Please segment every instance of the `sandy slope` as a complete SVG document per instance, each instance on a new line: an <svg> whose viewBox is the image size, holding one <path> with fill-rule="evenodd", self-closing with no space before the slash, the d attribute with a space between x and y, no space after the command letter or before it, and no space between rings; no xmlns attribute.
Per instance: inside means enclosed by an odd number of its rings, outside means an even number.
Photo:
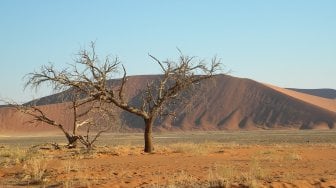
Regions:
<svg viewBox="0 0 336 188"><path fill-rule="evenodd" d="M178 103L170 108L177 113L177 118L165 117L155 122L155 130L167 131L190 130L244 130L267 129L332 129L336 127L336 100L326 99L292 91L269 85L265 85L249 79L245 79L224 75L218 75L212 80L202 82L199 87L191 93L184 96L191 101L186 106L185 103ZM33 126L28 124L24 124L29 118L7 107L0 108L0 135L26 134L44 132L59 131L53 127L47 126ZM129 101L134 105L139 105L141 101L141 89L146 86L146 83L159 78L159 75L145 76L135 76L129 78L129 84L125 88ZM57 104L48 104L40 107L55 120L71 127L72 113L65 103L59 103ZM119 110L116 115L120 117L123 123L133 130L144 128L144 124L142 119L131 114ZM57 95L47 97L43 98L42 103L57 103ZM119 80L111 80L112 85Z"/></svg>
<svg viewBox="0 0 336 188"><path fill-rule="evenodd" d="M336 100L324 98L307 94L287 89L282 88L269 84L264 84L267 86L280 92L285 94L303 101L320 107L326 109L330 111L336 112Z"/></svg>
<svg viewBox="0 0 336 188"><path fill-rule="evenodd" d="M0 135L11 136L18 136L25 135L23 136L32 135L36 136L39 135L55 135L55 133L60 133L60 131L56 128L44 123L30 123L33 119L32 117L19 112L15 108L6 107L4 108L0 108ZM65 129L69 129L68 125L71 125L72 120L71 111L65 102L58 104L54 104L42 106L40 108L47 116L64 125Z"/></svg>
<svg viewBox="0 0 336 188"><path fill-rule="evenodd" d="M329 129L335 127L336 117L336 113L334 112L292 96L255 81L249 79L245 79L228 76L218 75L213 83L209 82L205 82L202 89L193 93L193 100L197 102L192 105L189 109L185 108L184 109L178 108L177 111L180 116L172 123L166 123L177 126L181 125L185 129L196 128L210 130L223 129L227 130L274 129ZM321 100L314 100L318 104Z"/></svg>

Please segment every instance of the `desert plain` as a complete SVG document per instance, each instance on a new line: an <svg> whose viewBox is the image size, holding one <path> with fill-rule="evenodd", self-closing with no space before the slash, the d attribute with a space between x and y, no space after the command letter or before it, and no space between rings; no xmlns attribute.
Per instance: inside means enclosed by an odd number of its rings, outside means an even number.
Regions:
<svg viewBox="0 0 336 188"><path fill-rule="evenodd" d="M34 136L0 137L0 187L280 187L336 187L336 131L308 130L279 130L275 131L235 131L155 133L154 140L155 153L143 153L143 137L142 133L110 134L102 136L93 150L88 153L84 148L68 149L64 148L65 140L62 136Z"/></svg>
<svg viewBox="0 0 336 188"><path fill-rule="evenodd" d="M216 77L216 84L205 84L208 95L204 96L201 91L193 93L196 103L192 103L188 108L180 107L176 109L177 120L164 119L154 126L154 152L146 154L143 150L144 143L143 122L136 118L120 112L116 114L128 129L122 133L108 132L99 137L93 149L88 151L81 145L74 149L67 149L65 136L53 127L41 124L25 125L28 118L8 107L1 108L0 121L0 187L149 187L249 187L282 188L336 187L336 102L335 98L324 98L260 83L250 80L221 75ZM65 125L71 125L72 118L65 103L58 103L56 95L40 99L42 109L53 118ZM136 93L152 76L132 77L134 86L127 87L133 102L138 100Z"/></svg>

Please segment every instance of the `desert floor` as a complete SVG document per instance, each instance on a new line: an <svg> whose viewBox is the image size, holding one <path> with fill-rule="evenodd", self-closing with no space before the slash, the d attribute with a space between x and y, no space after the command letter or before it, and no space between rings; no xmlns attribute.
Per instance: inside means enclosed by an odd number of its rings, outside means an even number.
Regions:
<svg viewBox="0 0 336 188"><path fill-rule="evenodd" d="M88 153L84 148L70 149L54 149L50 142L64 143L64 138L60 136L46 137L0 137L0 187L336 187L336 131L253 131L251 132L198 132L176 133L154 133L155 152L151 154L142 153L142 134L112 134L106 135L100 139L95 149Z"/></svg>

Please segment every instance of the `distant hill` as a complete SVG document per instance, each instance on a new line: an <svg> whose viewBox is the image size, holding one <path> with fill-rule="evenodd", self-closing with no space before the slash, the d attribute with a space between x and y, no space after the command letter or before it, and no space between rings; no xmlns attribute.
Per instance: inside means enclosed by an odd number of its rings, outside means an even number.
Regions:
<svg viewBox="0 0 336 188"><path fill-rule="evenodd" d="M155 130L166 131L191 130L244 130L267 129L332 129L336 128L336 100L323 98L273 86L263 84L249 79L245 79L224 75L217 75L214 79L202 82L199 87L191 93L185 95L191 102L187 105L183 102L172 107L178 115L176 118L166 117L158 119L155 123ZM27 121L27 117L19 114L10 108L0 108L0 134L11 133L16 134L20 132L29 132L38 130L45 131L51 131L56 129L47 127L41 128L23 125L23 121ZM34 103L42 105L42 108L60 122L71 125L72 113L67 112L65 103L58 103L69 97L65 90L65 93L52 95L34 101ZM142 76L133 76L129 77L125 90L131 103L135 105L139 104L140 98L139 91L146 86L147 82L158 79L161 75L144 75ZM141 118L127 112L117 110L116 114L126 126L131 130L138 130L144 128L144 124ZM110 80L111 88L121 80Z"/></svg>
<svg viewBox="0 0 336 188"><path fill-rule="evenodd" d="M336 99L336 90L334 89L300 89L292 88L288 88L286 89L293 90L299 92L308 94L321 97L331 99Z"/></svg>

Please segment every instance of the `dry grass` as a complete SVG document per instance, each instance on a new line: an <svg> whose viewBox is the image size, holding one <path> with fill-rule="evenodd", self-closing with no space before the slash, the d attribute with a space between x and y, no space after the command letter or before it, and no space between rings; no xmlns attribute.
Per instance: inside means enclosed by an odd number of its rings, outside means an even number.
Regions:
<svg viewBox="0 0 336 188"><path fill-rule="evenodd" d="M21 166L21 171L17 173L17 174L13 180L14 184L21 185L38 185L42 184L47 181L46 175L47 169L47 161L42 153L38 149L32 148L21 148L17 147L13 148L7 147L9 148L4 147L0 149L0 163L1 167L5 168L9 168L17 166L17 167Z"/></svg>
<svg viewBox="0 0 336 188"><path fill-rule="evenodd" d="M108 147L100 148L96 151L98 155L113 155L117 156L134 155L141 155L139 154L143 153L143 147L139 145L140 146L134 145L120 145L118 146Z"/></svg>
<svg viewBox="0 0 336 188"><path fill-rule="evenodd" d="M23 175L22 181L27 182L26 184L29 185L33 184L34 185L42 184L47 181L47 166L48 162L46 159L39 157L33 157L35 158L31 158L24 162L23 169L24 177Z"/></svg>
<svg viewBox="0 0 336 188"><path fill-rule="evenodd" d="M269 173L263 168L262 167L260 163L261 159L257 157L252 157L248 167L249 168L244 171L238 169L237 170L235 166L228 164L230 165L217 165L217 164L212 168L209 171L208 179L209 185L207 186L212 187L230 187L234 186L243 185L250 187L260 187L262 182L267 181L271 178L270 177Z"/></svg>
<svg viewBox="0 0 336 188"><path fill-rule="evenodd" d="M22 163L23 162L28 158L30 154L28 153L27 149L20 148L16 147L17 148L1 148L0 151L0 166L5 167L6 167Z"/></svg>
<svg viewBox="0 0 336 188"><path fill-rule="evenodd" d="M230 184L233 184L237 178L238 174L238 172L233 166L227 165L216 165L211 169L209 170L208 179L209 187L228 187L232 185Z"/></svg>
<svg viewBox="0 0 336 188"><path fill-rule="evenodd" d="M63 162L64 170L65 173L68 174L72 172L78 172L79 170L79 166L78 162L77 162L73 160L67 160Z"/></svg>
<svg viewBox="0 0 336 188"><path fill-rule="evenodd" d="M69 150L64 149L58 150L49 149L35 150L25 148L11 147L0 147L0 177L1 186L28 186L32 185L38 187L57 185L61 187L98 187L102 185L118 184L120 179L121 185L125 180L140 184L142 180L150 187L224 187L237 186L260 187L264 185L269 185L274 182L282 182L295 185L300 176L300 167L304 166L313 167L315 164L303 165L306 161L310 159L307 155L307 149L321 148L332 149L336 148L336 144L332 143L289 143L285 142L275 143L257 143L247 140L245 142L239 141L222 142L221 140L205 141L197 137L198 140L178 140L155 143L155 153L148 155L144 155L142 142L136 144L132 142L128 143L99 146L88 153L80 148ZM158 160L157 163L146 166L133 161L133 155L138 159L149 158L158 159L178 159L183 156L186 161L199 157L206 162L185 165L183 161L178 161L177 168L171 168L170 164ZM117 163L112 166L114 160L128 159L131 155L129 166ZM94 164L96 160L106 160L111 160L103 168L100 164ZM321 175L330 179L334 178L331 170L327 176ZM53 166L51 171L48 167L49 161L44 158L50 159ZM250 133L256 139L260 135ZM207 160L212 158L215 160Z"/></svg>
<svg viewBox="0 0 336 188"><path fill-rule="evenodd" d="M98 177L92 176L92 172L86 167L85 162L80 163L76 160L86 160L86 158L78 159L73 158L75 159L69 159L65 160L62 164L63 168L58 173L63 175L62 187L87 187L91 187L99 181Z"/></svg>
<svg viewBox="0 0 336 188"><path fill-rule="evenodd" d="M293 151L291 152L290 152L286 155L284 157L284 161L290 161L288 162L292 161L295 161L302 160L302 159L301 155L294 151Z"/></svg>
<svg viewBox="0 0 336 188"><path fill-rule="evenodd" d="M259 181L263 180L267 180L270 179L270 176L267 170L261 166L261 159L260 159L257 157L253 157L250 162L248 174L245 174L246 183L251 187L258 187L259 185Z"/></svg>
<svg viewBox="0 0 336 188"><path fill-rule="evenodd" d="M0 167L8 167L17 165L22 164L31 159L37 157L43 157L43 155L38 149L34 148L22 148L16 147L12 148L8 147L2 147L4 148L0 148Z"/></svg>
<svg viewBox="0 0 336 188"><path fill-rule="evenodd" d="M202 147L201 145L193 143L176 143L168 146L172 151L172 152L176 153L180 153L197 154L204 154L208 152L206 147Z"/></svg>
<svg viewBox="0 0 336 188"><path fill-rule="evenodd" d="M170 188L179 187L195 187L193 186L196 181L197 183L196 178L184 171L179 171L181 172L174 173L170 178L169 176L169 181L167 183L167 187L172 187Z"/></svg>
<svg viewBox="0 0 336 188"><path fill-rule="evenodd" d="M199 143L199 144L188 142L190 143L178 143L170 144L167 146L168 150L169 152L169 150L174 153L182 153L198 155L206 155L210 153L213 153L217 151L220 151L221 145L217 143L213 142L209 142Z"/></svg>

